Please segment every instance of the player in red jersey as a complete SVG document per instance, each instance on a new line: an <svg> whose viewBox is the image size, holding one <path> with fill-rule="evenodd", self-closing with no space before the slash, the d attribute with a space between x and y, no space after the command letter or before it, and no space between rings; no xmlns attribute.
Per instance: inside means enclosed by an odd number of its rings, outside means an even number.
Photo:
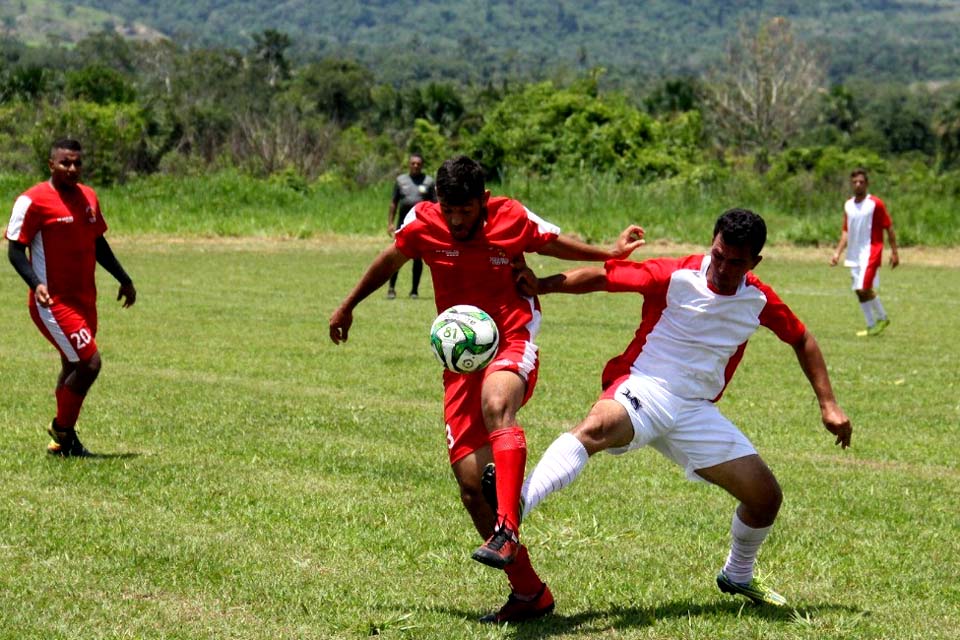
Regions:
<svg viewBox="0 0 960 640"><path fill-rule="evenodd" d="M899 263L897 244L892 221L883 201L868 192L868 177L865 170L859 168L850 173L851 185L854 195L845 202L843 227L838 245L830 261L831 267L839 263L842 252L846 248L845 266L851 268L852 286L866 320L867 329L857 332L858 336L877 336L889 326L890 321L875 289L879 287L879 269L882 264L883 236L885 230L891 251L890 266L895 269Z"/></svg>
<svg viewBox="0 0 960 640"><path fill-rule="evenodd" d="M843 449L849 446L853 428L834 396L826 365L815 338L774 291L751 272L761 260L760 252L767 236L763 218L745 209L730 209L716 221L710 253L676 259L663 258L637 262L611 260L602 267L584 267L538 281L528 269L518 278L522 289L530 293L634 292L643 296L640 326L625 352L610 361L603 371L601 395L581 424L554 440L522 486L524 513L528 513L548 495L570 484L583 470L590 456L602 450L619 455L649 445L682 467L689 479L718 485L739 501L732 518L730 554L716 579L719 588L727 593L743 595L758 603L783 606L787 601L753 574L759 548L771 529L782 502L782 492L773 474L744 434L715 407L739 363L749 338L763 325L791 347L819 402L822 423Z"/></svg>
<svg viewBox="0 0 960 640"><path fill-rule="evenodd" d="M51 177L26 191L16 200L6 232L10 262L29 287L28 305L31 317L38 328L60 353L62 365L55 390L57 413L48 430L52 438L47 453L65 457L91 455L77 437L75 427L85 396L99 374L101 359L95 340L97 328L95 269L97 262L120 282L117 300L122 300L125 308L136 302L136 289L103 235L107 228L94 190L79 182L82 168L82 147L76 140L62 139L53 143L48 162Z"/></svg>
<svg viewBox="0 0 960 640"><path fill-rule="evenodd" d="M421 202L411 209L391 244L374 260L355 287L329 319L330 336L334 343L346 342L355 306L385 283L408 259L421 257L431 270L437 312L456 304L473 304L491 314L501 332L498 354L490 365L477 374L457 374L444 370L444 411L450 462L460 488L461 499L485 543L472 555L478 561L505 570L511 586L510 598L500 610L480 619L487 622L515 622L545 615L554 609L553 597L533 569L525 547L519 541L519 500L526 459L525 435L517 420L517 412L533 393L539 364L535 339L540 325L540 306L536 297L524 297L515 290L515 266L522 262L524 253L533 252L568 260L595 261L626 257L642 244L643 229L633 224L624 230L611 250L601 249L559 234L559 229L534 214L517 201L489 195L481 166L461 155L444 162L436 176L438 203ZM497 467L497 512L493 511L483 497L481 474L491 459Z"/></svg>

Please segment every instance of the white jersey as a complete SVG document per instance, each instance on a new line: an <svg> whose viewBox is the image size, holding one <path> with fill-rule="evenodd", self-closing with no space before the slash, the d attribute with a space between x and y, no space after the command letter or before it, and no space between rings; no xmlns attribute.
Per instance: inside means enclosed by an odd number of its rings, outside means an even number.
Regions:
<svg viewBox="0 0 960 640"><path fill-rule="evenodd" d="M719 295L708 286L706 274L710 261L710 255L696 255L678 259L652 259L641 263L613 260L606 263L607 291L636 291L644 296L641 324L625 353L610 361L604 371L604 388L625 374L638 374L656 378L677 397L716 401L720 397L741 359L748 340L760 326L767 326L784 342L794 344L805 332L804 325L767 285L749 272L734 295Z"/></svg>
<svg viewBox="0 0 960 640"><path fill-rule="evenodd" d="M884 204L879 198L868 194L859 203L852 197L844 203L844 230L848 233L845 266L866 268L870 266L879 267L882 260L883 230L890 227L892 223Z"/></svg>

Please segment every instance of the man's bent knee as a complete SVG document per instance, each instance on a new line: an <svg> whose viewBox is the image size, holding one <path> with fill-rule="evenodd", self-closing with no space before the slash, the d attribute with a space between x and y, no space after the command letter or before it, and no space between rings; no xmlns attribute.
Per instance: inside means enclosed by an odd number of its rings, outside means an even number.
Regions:
<svg viewBox="0 0 960 640"><path fill-rule="evenodd" d="M627 446L632 440L634 435L632 424L625 410L616 401L599 401L591 410L587 417L570 432L582 443L589 455L611 448Z"/></svg>
<svg viewBox="0 0 960 640"><path fill-rule="evenodd" d="M102 361L98 350L87 360L79 364L86 372L95 376L99 373L102 365Z"/></svg>

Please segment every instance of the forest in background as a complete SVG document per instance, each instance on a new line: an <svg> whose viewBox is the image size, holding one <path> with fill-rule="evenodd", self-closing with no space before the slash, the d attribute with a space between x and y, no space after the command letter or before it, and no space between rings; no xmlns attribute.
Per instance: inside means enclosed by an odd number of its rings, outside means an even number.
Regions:
<svg viewBox="0 0 960 640"><path fill-rule="evenodd" d="M67 134L83 140L88 153L88 181L106 186L152 175L205 175L226 169L273 181L296 191L332 184L348 189L381 184L403 169L407 152L423 152L430 168L454 153L466 153L480 160L493 180L521 178L615 182L626 185L666 184L697 188L750 182L750 189L785 189L795 201L843 186L852 166L863 166L931 198L960 196L960 81L906 82L851 75L842 81L832 80L833 58L785 16L736 25L710 63L697 72L671 74L662 70L641 83L625 84L611 78L611 68L597 66L482 78L402 79L360 57L333 55L311 58L300 55L305 43L285 31L267 29L251 34L249 46L183 44L168 38L129 38L110 24L77 40L28 44L10 35L0 41L0 162L7 171L43 175L50 138ZM452 59L471 68L482 68L482 55L471 49ZM931 15L953 15L934 1L911 4L936 9ZM868 2L856 16L869 16L879 11ZM376 5L385 10L406 5L387 2Z"/></svg>
<svg viewBox="0 0 960 640"><path fill-rule="evenodd" d="M267 30L283 31L292 38L291 56L301 63L333 56L355 59L375 71L378 81L395 84L428 81L485 82L505 79L527 81L580 73L598 65L608 69L607 82L634 88L662 75L697 75L708 69L741 23L758 24L777 16L786 17L809 44L830 53L826 69L830 82L844 82L853 77L905 82L955 79L960 57L960 5L950 0L861 0L857 2L829 0L579 0L477 0L453 3L440 0L285 1L257 0L85 0L81 3L52 0L5 0L0 3L0 17L8 35L32 44L73 43L98 30L114 30L132 38L168 38L189 48L224 47L244 49L254 44L254 35Z"/></svg>

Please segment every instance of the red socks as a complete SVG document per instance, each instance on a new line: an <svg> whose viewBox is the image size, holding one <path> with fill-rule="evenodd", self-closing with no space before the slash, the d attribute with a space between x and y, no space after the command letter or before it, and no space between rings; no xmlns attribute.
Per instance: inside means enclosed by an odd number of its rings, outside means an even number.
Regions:
<svg viewBox="0 0 960 640"><path fill-rule="evenodd" d="M57 388L55 392L57 403L56 423L60 430L69 430L75 427L85 396L78 394L65 384Z"/></svg>
<svg viewBox="0 0 960 640"><path fill-rule="evenodd" d="M526 444L523 430L517 425L509 428L495 430L490 435L493 460L496 466L498 511L497 518L498 524L502 522L516 532L519 528L520 517L519 510L519 503L526 462Z"/></svg>
<svg viewBox="0 0 960 640"><path fill-rule="evenodd" d="M525 596L535 594L541 589L543 583L533 568L526 547L521 545L519 552L513 562L507 565L504 569L509 581L513 593Z"/></svg>

